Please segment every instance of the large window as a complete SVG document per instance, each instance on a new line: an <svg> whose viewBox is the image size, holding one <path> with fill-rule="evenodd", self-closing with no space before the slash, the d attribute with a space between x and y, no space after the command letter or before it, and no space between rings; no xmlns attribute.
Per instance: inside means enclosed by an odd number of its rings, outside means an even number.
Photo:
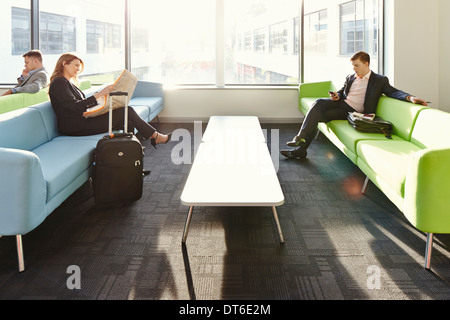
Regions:
<svg viewBox="0 0 450 320"><path fill-rule="evenodd" d="M43 53L47 69L52 72L56 61L63 52L75 52L85 61L85 70L81 76L89 78L94 82L111 82L125 67L125 17L124 13L125 7L123 0L88 0L82 1L71 0L67 1L51 0L39 0L40 16L39 27L40 37L40 48Z"/></svg>
<svg viewBox="0 0 450 320"><path fill-rule="evenodd" d="M36 2L27 0L2 0L0 7L0 23L3 31L3 41L0 53L3 65L0 75L0 83L14 83L23 65L22 54L31 48L33 42L44 52L44 64L51 72L58 57L64 52L75 51L84 58L86 66L84 75L90 77L93 82L111 82L126 66L141 79L171 84L224 86L229 85L295 85L302 81L341 80L343 76L351 70L348 62L350 55L359 50L368 51L372 58L372 69L378 73L380 30L381 0L194 0L190 1L180 0L87 0L81 1L39 0L38 20L32 18L31 5ZM302 4L304 16L300 16Z"/></svg>
<svg viewBox="0 0 450 320"><path fill-rule="evenodd" d="M352 72L349 58L357 51L363 50L371 54L371 70L379 72L379 59L380 9L381 0L358 0L354 1L342 0L304 0L304 51L303 62L304 68L303 73L305 82L328 80L332 80L337 84L342 83L346 75Z"/></svg>
<svg viewBox="0 0 450 320"><path fill-rule="evenodd" d="M225 14L225 68L224 72L225 84L231 85L235 84L239 85L292 84L298 83L300 78L299 63L299 17L301 0L281 0L277 1L269 0L225 0L224 16Z"/></svg>
<svg viewBox="0 0 450 320"><path fill-rule="evenodd" d="M131 10L132 32L132 48L137 46L141 49L136 52L133 48L132 60L132 71L142 79L162 82L166 84L215 84L216 78L216 53L215 32L216 28L215 1L209 0L193 0L189 1L177 0L134 0L130 2Z"/></svg>

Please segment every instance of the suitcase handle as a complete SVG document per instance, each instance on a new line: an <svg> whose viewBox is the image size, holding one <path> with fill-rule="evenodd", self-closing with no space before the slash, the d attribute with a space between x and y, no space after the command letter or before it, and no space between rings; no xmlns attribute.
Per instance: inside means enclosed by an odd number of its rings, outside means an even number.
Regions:
<svg viewBox="0 0 450 320"><path fill-rule="evenodd" d="M108 124L109 130L109 136L113 136L112 131L112 99L108 99L110 100L109 111L109 126ZM128 123L128 106L126 102L124 105L124 110L125 114L124 119L124 133L127 133ZM115 92L110 92L109 95L110 97L117 96L128 96L128 92L117 91Z"/></svg>

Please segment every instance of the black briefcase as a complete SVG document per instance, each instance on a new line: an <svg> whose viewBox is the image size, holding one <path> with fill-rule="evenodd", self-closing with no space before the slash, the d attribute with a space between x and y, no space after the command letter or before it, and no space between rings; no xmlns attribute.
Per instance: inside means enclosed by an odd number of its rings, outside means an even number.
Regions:
<svg viewBox="0 0 450 320"><path fill-rule="evenodd" d="M103 137L97 144L95 152L94 174L92 183L94 192L95 203L99 205L112 204L122 204L137 201L142 197L144 170L143 169L143 159L144 155L143 148L140 142L133 133L126 133L128 116L127 113L127 103L125 103L125 120L123 133L112 133L112 107L110 98L110 108L109 113L110 117L109 134ZM127 92L113 92L109 96L127 96Z"/></svg>
<svg viewBox="0 0 450 320"><path fill-rule="evenodd" d="M356 131L366 133L379 133L384 134L387 139L392 139L393 130L393 126L391 122L384 120L377 116L372 120L368 120L353 116L350 112L347 119L349 123Z"/></svg>

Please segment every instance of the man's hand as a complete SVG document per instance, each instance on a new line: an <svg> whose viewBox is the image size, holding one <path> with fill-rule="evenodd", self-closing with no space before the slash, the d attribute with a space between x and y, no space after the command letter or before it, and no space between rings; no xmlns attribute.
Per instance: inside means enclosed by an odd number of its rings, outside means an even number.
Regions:
<svg viewBox="0 0 450 320"><path fill-rule="evenodd" d="M419 104L425 106L429 105L428 104L426 101L420 98L414 97L415 96L410 96L406 99L409 101L415 104Z"/></svg>
<svg viewBox="0 0 450 320"><path fill-rule="evenodd" d="M22 72L22 76L24 79L29 76L29 72L28 68L24 68Z"/></svg>
<svg viewBox="0 0 450 320"><path fill-rule="evenodd" d="M335 92L330 91L328 92L330 96L330 98L334 101L338 101L340 99L339 95Z"/></svg>

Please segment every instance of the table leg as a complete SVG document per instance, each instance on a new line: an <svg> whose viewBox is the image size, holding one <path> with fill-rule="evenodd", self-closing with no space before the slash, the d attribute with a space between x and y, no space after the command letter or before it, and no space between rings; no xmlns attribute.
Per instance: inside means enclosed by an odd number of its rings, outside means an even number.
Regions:
<svg viewBox="0 0 450 320"><path fill-rule="evenodd" d="M277 213L277 211L275 206L272 207L273 211L273 215L276 225L279 236L280 244L282 244L284 243L284 239L281 228Z"/></svg>
<svg viewBox="0 0 450 320"><path fill-rule="evenodd" d="M190 206L189 212L187 216L184 230L182 239L182 243L185 243L188 234L189 228L190 223L194 206Z"/></svg>

